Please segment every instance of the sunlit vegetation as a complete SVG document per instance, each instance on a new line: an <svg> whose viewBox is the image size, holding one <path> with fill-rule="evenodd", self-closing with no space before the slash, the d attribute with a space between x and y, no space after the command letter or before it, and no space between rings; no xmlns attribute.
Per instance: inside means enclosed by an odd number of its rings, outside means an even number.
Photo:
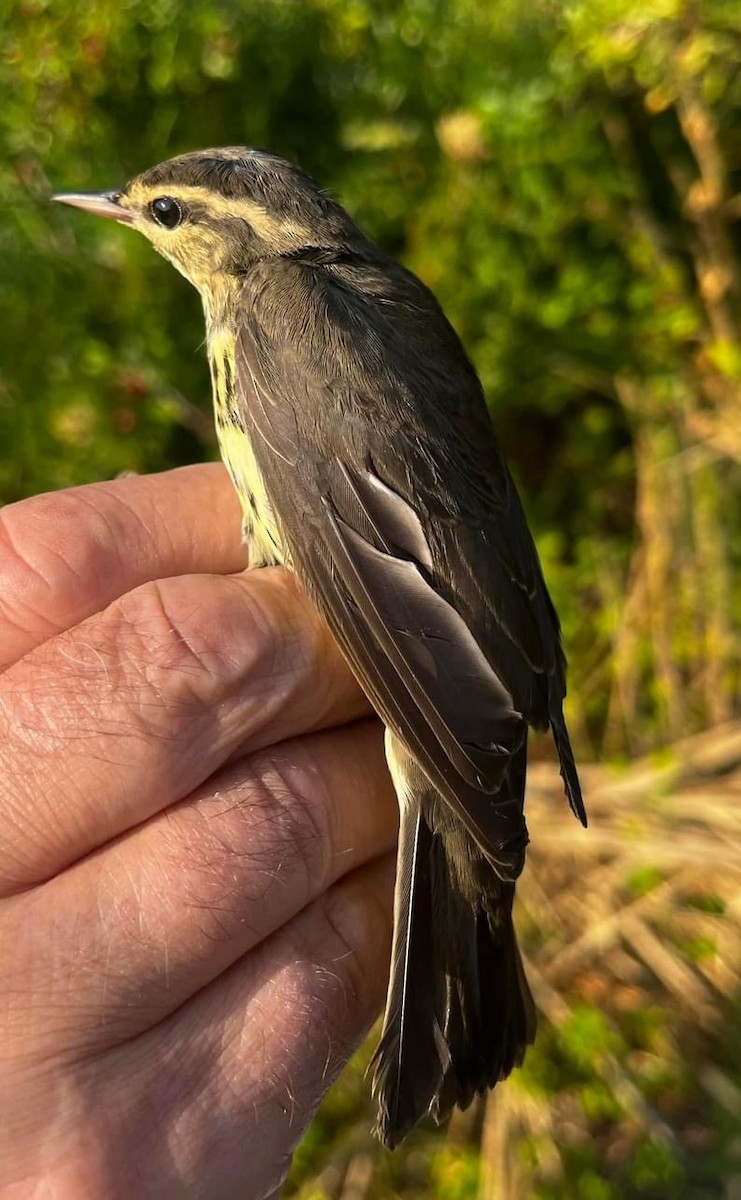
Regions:
<svg viewBox="0 0 741 1200"><path fill-rule="evenodd" d="M563 813L554 772L544 762L532 772L532 859L521 888L520 925L543 1021L540 1042L515 1080L440 1136L422 1130L394 1157L373 1146L362 1053L331 1095L298 1155L289 1193L308 1200L441 1196L449 1200L614 1200L731 1197L741 1175L741 1068L738 925L741 602L741 138L741 0L187 0L11 0L0 23L0 261L0 501L131 470L148 472L215 453L198 297L142 240L46 203L52 190L110 187L174 152L214 144L261 144L300 161L339 195L363 226L435 289L481 372L499 435L520 485L563 624L570 665L569 714L583 760L604 763L584 771L593 828L582 834Z"/></svg>

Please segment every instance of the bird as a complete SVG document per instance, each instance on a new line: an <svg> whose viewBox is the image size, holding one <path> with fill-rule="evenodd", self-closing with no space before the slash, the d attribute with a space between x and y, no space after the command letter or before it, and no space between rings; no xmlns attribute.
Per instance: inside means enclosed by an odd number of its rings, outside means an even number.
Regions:
<svg viewBox="0 0 741 1200"><path fill-rule="evenodd" d="M529 839L524 812L529 729L552 732L567 802L585 826L585 807L563 710L566 670L558 619L517 491L496 439L481 382L456 332L426 284L369 240L336 199L300 167L265 150L236 146L184 153L140 173L119 190L57 194L54 200L127 225L141 233L200 293L204 310L217 435L223 459L240 499L251 566L282 564L297 576L385 726L385 751L400 810L390 976L382 1033L370 1065L380 1141L392 1149L427 1115L439 1123L511 1074L535 1038L536 1015L512 921L513 899Z"/></svg>

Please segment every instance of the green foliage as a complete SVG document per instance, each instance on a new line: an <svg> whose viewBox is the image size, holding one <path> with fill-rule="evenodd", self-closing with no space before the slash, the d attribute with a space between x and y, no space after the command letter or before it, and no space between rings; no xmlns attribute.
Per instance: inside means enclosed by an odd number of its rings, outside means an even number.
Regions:
<svg viewBox="0 0 741 1200"><path fill-rule="evenodd" d="M634 544L635 432L647 423L660 460L681 452L683 413L705 403L708 383L738 380L741 349L720 318L732 291L696 253L704 234L692 214L709 182L681 119L690 99L712 121L712 148L734 170L733 120L740 99L738 0L706 0L699 10L687 0L574 0L569 5L465 0L141 0L64 3L60 0L9 0L0 42L0 200L5 216L0 233L5 282L0 297L0 437L7 450L0 463L0 500L135 469L155 470L213 452L198 300L170 268L124 231L47 205L51 190L113 186L173 152L214 143L258 143L300 160L334 190L376 238L407 261L437 291L481 371L500 433L535 523L572 659L576 715L583 732L619 751L637 741L623 726L635 717L656 737L671 733L674 701L649 630L639 631L629 664L635 711L610 720L624 665L608 656L622 634L622 596ZM688 678L696 669L698 589L669 620L674 656ZM737 661L730 649L728 621L710 630L727 694L737 686ZM733 541L715 481L702 478L711 536ZM728 606L723 562L701 576ZM702 692L684 725L702 724L714 699ZM738 471L725 471L723 495L741 492ZM640 396L638 411L623 402L627 384Z"/></svg>
<svg viewBox="0 0 741 1200"><path fill-rule="evenodd" d="M195 292L128 231L48 205L52 191L111 187L173 153L210 144L261 144L300 161L336 192L368 231L421 275L437 293L481 372L501 440L520 483L563 626L571 667L570 710L579 744L625 756L731 716L738 708L741 583L739 395L741 368L738 220L741 0L496 0L7 0L0 12L0 259L0 502L129 470L150 472L214 453L201 312ZM576 1009L558 1036L546 1030L520 1076L531 1097L576 1099L596 1137L627 1119L593 1064L645 1050L665 1034L661 1012L648 1007L616 1030L588 1005ZM536 1194L544 1200L603 1200L683 1195L677 1158L660 1143L632 1146L607 1173L597 1140L564 1148L564 1178ZM440 1149L424 1132L414 1136L409 1154L381 1159L372 1195L474 1197L476 1160ZM367 1102L361 1059L336 1088L298 1154L292 1187L303 1197L327 1195L312 1178ZM688 1084L644 1069L639 1078L646 1093L688 1092ZM661 885L662 875L647 867L626 878L626 890L639 899ZM683 949L702 961L714 947L697 937Z"/></svg>
<svg viewBox="0 0 741 1200"><path fill-rule="evenodd" d="M616 1052L620 1044L619 1039L600 1011L590 1006L574 1006L561 1031L561 1049L567 1060L578 1069L590 1069L595 1059L604 1054Z"/></svg>

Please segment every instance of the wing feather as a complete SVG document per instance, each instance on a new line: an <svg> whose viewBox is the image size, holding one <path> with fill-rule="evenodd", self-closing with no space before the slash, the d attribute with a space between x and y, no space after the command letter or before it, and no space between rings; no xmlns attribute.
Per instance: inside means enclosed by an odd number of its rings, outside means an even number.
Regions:
<svg viewBox="0 0 741 1200"><path fill-rule="evenodd" d="M502 880L514 881L521 872L528 838L521 803L489 796L469 785L457 770L427 722L421 719L416 702L396 672L395 667L369 633L363 615L335 573L333 560L327 547L315 543L311 571L306 577L307 583L339 646L383 722L398 736L461 821Z"/></svg>
<svg viewBox="0 0 741 1200"><path fill-rule="evenodd" d="M417 372L414 386L437 381L428 364L413 363L413 345L383 347L395 334L393 325L367 333L383 316L377 300L362 312L346 303L340 290L326 287L327 276L293 265L280 310L274 290L270 319L258 308L268 303L266 281L254 288L237 341L237 390L248 433L293 566L315 598L334 635L377 710L455 811L503 879L514 879L521 868L527 837L522 807L498 795L509 760L523 744L527 725L553 725L567 760L561 704L565 688L557 622L514 488L496 448L480 395L456 343L454 361L464 399L449 401L466 411L460 439L447 442L424 416L422 398L388 371L388 364L411 362ZM575 812L583 812L572 758L563 765L567 791ZM382 385L398 395L379 407L372 390ZM377 413L389 412L389 427L378 424ZM269 341L266 330L271 324L278 328Z"/></svg>
<svg viewBox="0 0 741 1200"><path fill-rule="evenodd" d="M369 630L390 658L423 715L463 778L472 786L488 792L496 791L500 783L502 763L524 738L523 716L512 708L512 700L457 611L423 577L416 564L376 550L335 513L329 497L322 499L327 513L329 548L341 579L363 615Z"/></svg>

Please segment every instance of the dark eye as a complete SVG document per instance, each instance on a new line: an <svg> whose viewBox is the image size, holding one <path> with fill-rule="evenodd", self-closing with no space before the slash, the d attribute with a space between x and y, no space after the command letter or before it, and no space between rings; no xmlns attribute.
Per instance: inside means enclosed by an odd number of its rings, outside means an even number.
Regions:
<svg viewBox="0 0 741 1200"><path fill-rule="evenodd" d="M150 211L153 218L158 224L168 229L173 229L179 225L183 217L183 213L180 204L174 199L170 197L159 197L150 203Z"/></svg>

